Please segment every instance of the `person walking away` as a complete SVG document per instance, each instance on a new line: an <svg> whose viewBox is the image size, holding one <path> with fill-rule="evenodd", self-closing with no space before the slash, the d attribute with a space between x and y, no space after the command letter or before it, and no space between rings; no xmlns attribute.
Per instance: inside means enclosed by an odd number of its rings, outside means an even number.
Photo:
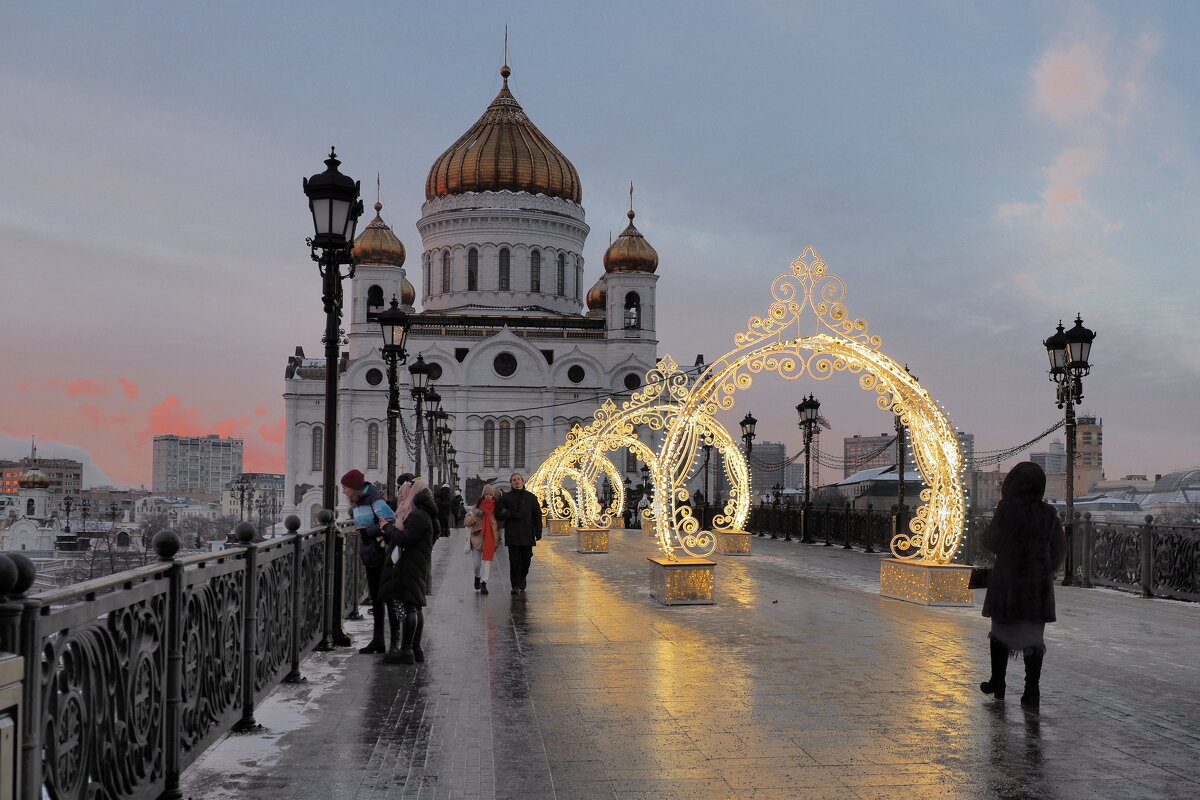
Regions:
<svg viewBox="0 0 1200 800"><path fill-rule="evenodd" d="M421 643L423 628L423 609L426 604L426 588L428 584L432 547L437 534L435 525L419 495L429 487L423 480L417 479L400 487L397 497L396 524L383 527L388 544L380 584L380 597L387 606L391 642L383 660L389 664L408 664L425 661Z"/></svg>
<svg viewBox="0 0 1200 800"><path fill-rule="evenodd" d="M467 510L460 490L455 489L452 504L452 510L454 527L463 527Z"/></svg>
<svg viewBox="0 0 1200 800"><path fill-rule="evenodd" d="M536 496L524 488L524 479L522 473L513 473L510 479L511 491L504 494L497 502L496 519L502 523L505 543L508 548L511 592L515 596L525 597L527 578L532 558L533 548L541 537L543 524L541 508Z"/></svg>
<svg viewBox="0 0 1200 800"><path fill-rule="evenodd" d="M440 536L447 537L450 535L453 500L450 488L448 484L443 484L437 491L434 496L438 513L438 521L440 528Z"/></svg>
<svg viewBox="0 0 1200 800"><path fill-rule="evenodd" d="M395 521L395 514L375 485L367 483L361 470L352 469L343 475L340 482L343 494L350 503L354 524L354 534L359 536L358 545L358 554L366 573L369 599L373 621L373 636L369 643L358 651L362 654L384 653L384 629L386 610L379 600L379 587L384 558L385 542L382 537L381 525Z"/></svg>
<svg viewBox="0 0 1200 800"><path fill-rule="evenodd" d="M472 557L474 572L474 587L482 596L489 593L487 586L498 540L498 525L495 517L496 497L497 489L489 484L484 486L483 493L475 507L467 513L465 521L468 531L466 550Z"/></svg>
<svg viewBox="0 0 1200 800"><path fill-rule="evenodd" d="M980 684L981 691L1003 701L1006 688L1005 679L1008 656L1023 656L1025 668L1025 686L1020 705L1034 712L1040 705L1040 676L1045 652L1044 631L1046 622L1055 622L1054 578L1065 556L1065 535L1054 508L1043 501L1047 477L1041 467L1032 462L1021 462L1010 471L1002 484L1000 501L993 517L981 536L982 547L995 554L981 615L992 620L989 634L991 671L990 679Z"/></svg>

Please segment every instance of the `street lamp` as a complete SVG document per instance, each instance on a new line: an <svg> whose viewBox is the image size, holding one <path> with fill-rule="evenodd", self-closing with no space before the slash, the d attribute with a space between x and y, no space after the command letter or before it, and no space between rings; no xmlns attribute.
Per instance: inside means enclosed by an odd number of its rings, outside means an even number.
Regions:
<svg viewBox="0 0 1200 800"><path fill-rule="evenodd" d="M748 456L752 449L752 442L755 437L755 427L758 421L749 413L740 421L741 433L741 437L745 444L745 452Z"/></svg>
<svg viewBox="0 0 1200 800"><path fill-rule="evenodd" d="M1090 373L1090 352L1096 333L1084 327L1081 316L1077 314L1074 327L1065 332L1061 320L1055 333L1043 342L1050 362L1049 378L1057 386L1057 407L1065 410L1066 466L1066 484L1065 488L1066 520L1064 528L1067 544L1063 586L1072 585L1075 566L1073 537L1074 517L1074 471L1076 452L1076 428L1075 405L1083 399L1082 378ZM1090 586L1090 581L1085 576L1082 586ZM1085 553L1085 564L1091 569Z"/></svg>
<svg viewBox="0 0 1200 800"><path fill-rule="evenodd" d="M421 453L423 438L423 404L430 376L430 366L423 360L423 355L419 354L416 362L409 366L412 385L411 393L416 405L416 441L415 472L419 477L421 473Z"/></svg>
<svg viewBox="0 0 1200 800"><path fill-rule="evenodd" d="M812 543L810 526L811 506L811 493L810 489L811 469L811 444L819 418L820 403L811 393L796 406L798 417L798 423L803 433L805 464L803 505L801 515L801 541L805 543Z"/></svg>
<svg viewBox="0 0 1200 800"><path fill-rule="evenodd" d="M649 480L650 470L648 465L643 464L640 470L642 478L642 493L643 497L649 496L650 488L650 478Z"/></svg>
<svg viewBox="0 0 1200 800"><path fill-rule="evenodd" d="M343 562L341 548L337 547L337 534L332 519L337 503L336 463L338 362L341 338L340 324L343 302L342 279L354 277L354 264L351 250L358 219L363 209L359 193L359 182L338 172L340 163L333 148L325 162L326 170L304 180L303 186L313 218L315 235L308 239L312 259L317 262L323 282L322 300L326 316L325 341L324 441L322 487L322 503L332 516L326 535L326 589L322 639L317 649L330 650L334 645L347 646L352 642L343 631L335 609L341 608Z"/></svg>
<svg viewBox="0 0 1200 800"><path fill-rule="evenodd" d="M710 472L711 452L713 446L711 440L706 438L702 443L704 454L704 502L702 512L702 527L707 529L709 522L709 515L708 510L710 503Z"/></svg>
<svg viewBox="0 0 1200 800"><path fill-rule="evenodd" d="M71 532L70 521L73 504L72 496L68 496L64 497L63 504L66 516L64 527L64 534L70 534Z"/></svg>
<svg viewBox="0 0 1200 800"><path fill-rule="evenodd" d="M387 491L389 500L395 503L396 461L396 424L400 411L398 381L398 365L408 361L405 346L411 323L408 314L400 309L397 298L393 296L389 308L377 313L374 318L380 326L384 343L381 351L387 368L388 390L387 423Z"/></svg>

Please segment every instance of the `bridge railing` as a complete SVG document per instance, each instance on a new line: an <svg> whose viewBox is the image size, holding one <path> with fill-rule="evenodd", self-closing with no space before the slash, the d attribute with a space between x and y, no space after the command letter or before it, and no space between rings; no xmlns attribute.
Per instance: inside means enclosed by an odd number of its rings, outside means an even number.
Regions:
<svg viewBox="0 0 1200 800"><path fill-rule="evenodd" d="M352 540L331 524L300 532L298 518L289 517L286 536L255 543L253 526L238 526L239 546L178 559L179 536L166 530L153 538L159 562L65 588L26 596L35 576L33 563L19 554L0 554L0 650L22 658L0 657L0 733L7 718L13 721L16 744L12 771L1 770L0 795L25 800L53 798L180 798L179 775L225 732L257 728L253 710L280 682L301 680L300 660L331 638L325 587L334 587L336 608L353 611L365 593L365 578ZM23 658L17 704L4 705L15 692L6 677ZM342 575L331 577L326 548L331 537ZM0 752L0 765L9 765L7 754Z"/></svg>
<svg viewBox="0 0 1200 800"><path fill-rule="evenodd" d="M1150 515L1141 523L1101 522L1084 513L1075 523L1073 564L1077 565L1074 579L1081 586L1100 585L1136 592L1144 596L1200 600L1200 526L1156 525ZM889 510L857 509L844 505L811 504L808 531L812 542L866 550L887 552L896 524L895 506ZM746 529L757 535L780 539L802 540L804 510L799 506L763 504L751 507ZM970 513L955 563L971 564L984 555L979 538L991 516Z"/></svg>

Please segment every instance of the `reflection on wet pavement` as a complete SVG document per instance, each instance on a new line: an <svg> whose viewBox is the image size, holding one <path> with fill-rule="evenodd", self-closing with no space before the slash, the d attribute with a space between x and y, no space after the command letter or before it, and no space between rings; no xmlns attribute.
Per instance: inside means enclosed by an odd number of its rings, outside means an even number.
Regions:
<svg viewBox="0 0 1200 800"><path fill-rule="evenodd" d="M230 737L185 775L186 794L195 797L462 798L708 800L712 798L1171 798L1200 797L1200 702L1194 692L1200 672L1200 609L1188 604L1149 603L1111 592L1058 588L1061 626L1050 626L1041 716L1023 713L1018 703L1021 664L1010 667L1010 700L996 705L977 691L987 666L986 626L977 609L929 609L879 597L877 556L756 539L753 556L718 560L716 606L661 607L648 598L648 557L656 553L641 531L616 532L608 554L578 555L572 537L545 539L537 546L527 599L509 597L503 548L493 570L492 595L476 595L459 533L435 551L436 593L427 612L425 665L394 667L350 651L313 655L305 666L322 685L282 686L259 710L268 730L256 736ZM1115 639L1155 646L1118 651L1108 644ZM283 722L288 713L303 717L303 727Z"/></svg>

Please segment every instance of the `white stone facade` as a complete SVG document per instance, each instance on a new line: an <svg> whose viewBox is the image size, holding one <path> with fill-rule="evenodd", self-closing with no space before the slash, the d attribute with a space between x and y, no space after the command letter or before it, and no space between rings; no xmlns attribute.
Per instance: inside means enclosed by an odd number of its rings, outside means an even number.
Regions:
<svg viewBox="0 0 1200 800"><path fill-rule="evenodd" d="M423 248L414 272L423 310L414 316L407 344L410 365L418 354L441 371L434 385L448 414L463 489L470 478L505 480L512 471L532 472L576 423L586 422L604 397L622 401L657 360L655 273L606 273L607 303L603 313L584 314L582 299L597 277L585 275L581 253L588 230L581 207L567 200L503 191L450 196L426 202L419 225ZM398 266L363 265L345 285L348 346L343 353L339 381L338 474L355 467L382 484L386 476L386 367L378 349L382 342L377 324L368 321L368 296L399 297L406 271ZM322 449L328 442L323 429L324 361L298 354L289 360L284 393L287 423L285 513L298 512L304 525L313 524L321 503ZM404 423L411 434L415 421L408 369L399 370ZM628 462L624 451L611 454L615 464L637 485L641 463ZM414 468L402 434L398 436L397 474ZM503 276L500 251L508 249L508 275ZM443 284L443 264L448 265L449 286ZM559 255L564 267L561 288L558 273ZM636 315L626 309L632 293ZM423 463L426 479L437 479Z"/></svg>

